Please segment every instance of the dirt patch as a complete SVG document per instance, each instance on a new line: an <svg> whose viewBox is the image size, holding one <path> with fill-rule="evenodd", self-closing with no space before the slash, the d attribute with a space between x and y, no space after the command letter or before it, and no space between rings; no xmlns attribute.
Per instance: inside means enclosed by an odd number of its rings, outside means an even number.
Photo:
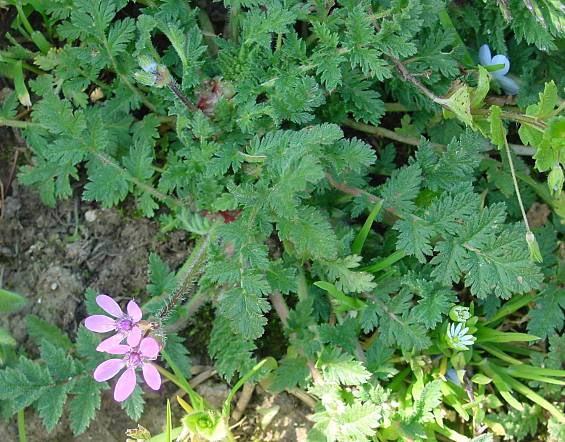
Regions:
<svg viewBox="0 0 565 442"><path fill-rule="evenodd" d="M65 331L73 338L85 316L84 293L88 287L110 294L119 300L134 297L143 299L147 276L148 254L152 251L157 253L174 268L180 265L190 247L188 240L182 233L176 233L165 238L160 235L157 221L126 218L119 210L102 210L91 204L85 204L77 198L59 203L56 208L50 209L42 205L36 192L13 182L10 187L10 195L4 199L3 218L0 222L0 285L25 296L29 303L15 314L0 316L0 327L6 327L31 356L37 355L37 345L29 339L24 319L26 315L33 314ZM75 439L72 435L65 419L48 435L34 412L26 412L26 425L29 441L125 441L125 430L136 425L112 399L110 392L105 392L101 411L86 433ZM141 423L155 434L161 431L164 421L164 397L175 390L170 388L158 394L147 394L145 398L147 402ZM6 440L17 440L17 427L13 418L9 423L0 422L0 433L8 435Z"/></svg>
<svg viewBox="0 0 565 442"><path fill-rule="evenodd" d="M257 386L250 406L252 411L246 415L240 427L235 431L242 441L259 442L305 442L307 438L307 433L312 424L308 417L312 411L296 398L285 393L277 395L270 395Z"/></svg>

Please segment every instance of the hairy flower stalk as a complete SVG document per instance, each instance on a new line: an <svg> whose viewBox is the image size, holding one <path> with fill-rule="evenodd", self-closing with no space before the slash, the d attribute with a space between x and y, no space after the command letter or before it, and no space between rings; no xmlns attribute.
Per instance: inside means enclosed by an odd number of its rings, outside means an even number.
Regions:
<svg viewBox="0 0 565 442"><path fill-rule="evenodd" d="M183 93L165 65L158 64L153 58L147 55L142 55L137 59L142 70L135 73L134 76L137 81L147 86L161 88L167 86L179 100L192 112L197 112L198 109L187 96Z"/></svg>
<svg viewBox="0 0 565 442"><path fill-rule="evenodd" d="M213 225L208 232L197 244L188 258L184 266L180 270L177 275L177 279L182 281L172 294L168 298L164 305L156 314L156 320L161 326L167 319L176 307L183 302L186 297L192 290L199 274L201 273L203 265L206 259L206 253L212 238L215 225Z"/></svg>

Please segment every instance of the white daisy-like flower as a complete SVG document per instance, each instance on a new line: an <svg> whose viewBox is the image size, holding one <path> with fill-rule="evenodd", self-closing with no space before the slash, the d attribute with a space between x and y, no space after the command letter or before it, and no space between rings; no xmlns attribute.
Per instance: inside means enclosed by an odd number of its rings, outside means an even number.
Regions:
<svg viewBox="0 0 565 442"><path fill-rule="evenodd" d="M473 335L468 334L469 328L463 326L463 323L451 323L448 328L447 333L447 341L450 347L456 350L461 351L468 350L474 343L476 339Z"/></svg>

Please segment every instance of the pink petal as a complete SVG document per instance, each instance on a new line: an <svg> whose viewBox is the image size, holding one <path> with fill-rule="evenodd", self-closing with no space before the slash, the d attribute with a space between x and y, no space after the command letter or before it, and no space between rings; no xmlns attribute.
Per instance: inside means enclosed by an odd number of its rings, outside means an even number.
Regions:
<svg viewBox="0 0 565 442"><path fill-rule="evenodd" d="M124 365L124 361L121 359L109 359L109 360L102 362L95 370L93 374L94 379L98 382L102 382L112 378L122 369Z"/></svg>
<svg viewBox="0 0 565 442"><path fill-rule="evenodd" d="M145 363L142 368L144 380L151 389L156 390L160 389L161 383L161 377L158 371L155 366L150 363Z"/></svg>
<svg viewBox="0 0 565 442"><path fill-rule="evenodd" d="M138 327L133 327L129 333L127 338L127 342L130 347L137 347L139 344L141 340L142 334L141 329Z"/></svg>
<svg viewBox="0 0 565 442"><path fill-rule="evenodd" d="M96 297L96 301L99 306L108 313L115 317L119 317L123 316L123 312L119 305L112 298L107 295L102 294Z"/></svg>
<svg viewBox="0 0 565 442"><path fill-rule="evenodd" d="M120 354L124 354L128 353L131 349L131 347L127 345L117 345L110 347L105 350L103 350L107 353L116 355Z"/></svg>
<svg viewBox="0 0 565 442"><path fill-rule="evenodd" d="M118 333L100 342L96 349L97 351L102 352L109 352L110 349L114 347L119 345L123 341L125 336L119 333Z"/></svg>
<svg viewBox="0 0 565 442"><path fill-rule="evenodd" d="M142 356L148 359L155 359L159 353L160 349L159 343L155 339L151 337L146 337L141 341L139 350Z"/></svg>
<svg viewBox="0 0 565 442"><path fill-rule="evenodd" d="M136 376L134 368L128 368L120 377L117 382L115 387L114 394L114 399L119 402L122 402L128 398L131 394L135 388L136 384Z"/></svg>
<svg viewBox="0 0 565 442"><path fill-rule="evenodd" d="M86 318L85 323L85 327L91 331L101 333L110 331L115 329L115 320L106 316L102 315L94 315Z"/></svg>
<svg viewBox="0 0 565 442"><path fill-rule="evenodd" d="M142 316L142 312L140 308L137 303L133 300L130 300L127 305L127 310L128 314L135 323L139 322L141 320Z"/></svg>

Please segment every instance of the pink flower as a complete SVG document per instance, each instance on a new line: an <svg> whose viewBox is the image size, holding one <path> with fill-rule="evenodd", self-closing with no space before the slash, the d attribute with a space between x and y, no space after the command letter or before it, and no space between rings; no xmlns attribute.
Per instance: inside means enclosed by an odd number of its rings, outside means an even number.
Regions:
<svg viewBox="0 0 565 442"><path fill-rule="evenodd" d="M139 366L142 371L144 380L149 387L154 390L159 390L161 383L161 377L158 371L151 361L156 359L160 349L159 343L154 338L150 337L141 338L141 333L131 333L128 337L128 345L117 345L107 351L108 353L125 356L121 359L110 359L100 364L95 370L93 376L97 382L107 381L115 376L125 367L126 369L119 378L114 389L114 399L119 402L126 400L131 394L135 388L137 381L136 370Z"/></svg>
<svg viewBox="0 0 565 442"><path fill-rule="evenodd" d="M116 330L116 334L102 341L96 348L97 351L106 352L119 344L133 332L141 334L138 324L142 317L142 312L136 301L130 300L127 306L127 314L123 312L119 305L110 297L106 295L98 295L95 302L105 311L114 318L103 315L93 315L86 318L85 323L85 327L94 332L102 333Z"/></svg>

